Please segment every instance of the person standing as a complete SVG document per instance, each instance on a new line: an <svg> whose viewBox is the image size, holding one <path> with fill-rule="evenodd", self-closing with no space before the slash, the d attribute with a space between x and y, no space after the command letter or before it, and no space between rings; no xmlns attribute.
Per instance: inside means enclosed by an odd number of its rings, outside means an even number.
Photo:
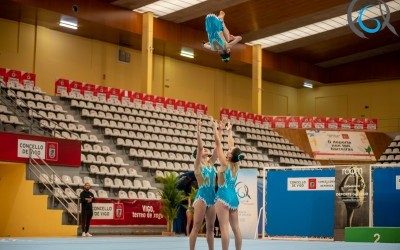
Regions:
<svg viewBox="0 0 400 250"><path fill-rule="evenodd" d="M204 144L201 138L201 132L202 122L199 120L197 124L197 147L192 155L195 159L194 164L194 171L196 179L198 183L198 190L195 198L193 202L194 211L193 218L193 227L189 237L189 249L194 250L199 230L204 219L206 222L206 237L209 250L214 250L214 224L216 217L215 206L215 185L216 171L214 164L218 158L215 150L210 158L208 148L204 148Z"/></svg>
<svg viewBox="0 0 400 250"><path fill-rule="evenodd" d="M93 206L92 206L94 199L95 198L93 193L89 191L90 189L90 185L89 183L85 183L83 189L83 190L80 195L80 199L82 210L81 208L81 212L82 218L81 216L82 226L82 237L90 237L92 236L89 232L90 223L93 215Z"/></svg>
<svg viewBox="0 0 400 250"><path fill-rule="evenodd" d="M220 136L218 130L218 124L214 121L213 126L216 149L220 163L217 175L218 181L218 190L216 194L216 202L215 207L220 227L221 234L222 250L228 250L229 246L229 229L228 225L230 225L235 237L235 246L236 250L241 250L242 246L242 238L239 223L238 213L239 201L235 187L239 169L239 162L245 158L244 155L239 148L234 146L234 141L232 133L232 128L229 122L227 128L228 134L228 150L226 154L224 153Z"/></svg>

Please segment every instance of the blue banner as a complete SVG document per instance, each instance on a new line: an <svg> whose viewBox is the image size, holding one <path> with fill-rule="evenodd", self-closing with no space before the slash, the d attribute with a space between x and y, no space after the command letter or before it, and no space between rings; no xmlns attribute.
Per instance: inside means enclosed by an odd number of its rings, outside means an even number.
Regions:
<svg viewBox="0 0 400 250"><path fill-rule="evenodd" d="M400 167L396 165L396 168L373 168L372 174L373 184L373 227L400 227Z"/></svg>
<svg viewBox="0 0 400 250"><path fill-rule="evenodd" d="M334 184L335 170L325 169L318 169L314 170L286 170L268 171L267 181L266 220L266 231L268 236L303 237L315 237L332 238L334 231L334 203L335 197ZM329 183L329 189L323 184L329 179Z"/></svg>

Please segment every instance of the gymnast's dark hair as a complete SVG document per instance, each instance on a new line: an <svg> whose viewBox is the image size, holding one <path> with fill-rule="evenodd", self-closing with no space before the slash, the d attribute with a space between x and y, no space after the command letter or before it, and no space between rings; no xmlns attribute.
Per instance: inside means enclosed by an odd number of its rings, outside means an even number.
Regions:
<svg viewBox="0 0 400 250"><path fill-rule="evenodd" d="M192 156L195 160L197 156L197 148L195 148L192 154Z"/></svg>
<svg viewBox="0 0 400 250"><path fill-rule="evenodd" d="M224 61L226 63L228 63L230 60L230 52L227 52L225 49L223 52L219 54L223 62Z"/></svg>
<svg viewBox="0 0 400 250"><path fill-rule="evenodd" d="M245 159L245 156L243 152L237 147L235 147L231 152L232 156L231 161L234 163L238 162Z"/></svg>

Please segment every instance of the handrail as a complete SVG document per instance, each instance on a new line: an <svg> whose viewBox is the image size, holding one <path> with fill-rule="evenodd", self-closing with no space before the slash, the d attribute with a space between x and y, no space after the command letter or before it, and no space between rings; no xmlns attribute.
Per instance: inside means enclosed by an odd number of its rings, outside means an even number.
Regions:
<svg viewBox="0 0 400 250"><path fill-rule="evenodd" d="M29 154L30 155L29 160L29 169L53 196L65 209L73 218L76 222L79 226L79 207L80 203L79 201L79 197L73 189L66 183L60 177L49 164L36 153L30 149ZM76 203L73 199L66 195L64 189L57 183L52 180L53 176L57 176L60 181L61 181L62 185L67 187L75 194L77 198ZM76 204L77 211L71 211L68 207L68 203L72 203ZM42 174L45 174L49 177L49 181L41 181L40 178ZM63 197L54 194L56 193L55 188L59 188L62 192ZM44 166L37 161L34 157L32 157L33 153L44 165ZM76 212L76 215L73 213Z"/></svg>

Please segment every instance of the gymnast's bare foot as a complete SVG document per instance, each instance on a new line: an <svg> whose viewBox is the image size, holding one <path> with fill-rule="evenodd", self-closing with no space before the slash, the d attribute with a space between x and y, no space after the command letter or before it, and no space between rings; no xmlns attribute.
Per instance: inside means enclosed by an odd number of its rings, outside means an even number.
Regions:
<svg viewBox="0 0 400 250"><path fill-rule="evenodd" d="M222 20L224 20L225 12L221 10L219 13L219 14L218 18Z"/></svg>

